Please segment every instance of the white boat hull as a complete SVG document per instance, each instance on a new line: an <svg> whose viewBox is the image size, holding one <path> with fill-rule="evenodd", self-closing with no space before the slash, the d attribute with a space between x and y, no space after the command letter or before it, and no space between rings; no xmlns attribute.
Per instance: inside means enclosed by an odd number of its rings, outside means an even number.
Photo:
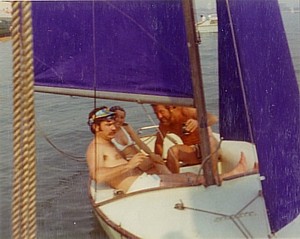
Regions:
<svg viewBox="0 0 300 239"><path fill-rule="evenodd" d="M218 25L216 24L208 24L210 23L206 24L204 23L202 24L197 24L197 31L201 33L217 33L218 31Z"/></svg>
<svg viewBox="0 0 300 239"><path fill-rule="evenodd" d="M248 238L266 238L270 233L265 213L263 197L260 196L260 184L259 177L257 174L225 182L222 187L214 186L207 188L200 186L145 191L129 195L116 197L111 201L95 208L96 215L110 238L119 238L122 233L117 230L123 229L140 238ZM182 210L175 209L175 205L187 207Z"/></svg>
<svg viewBox="0 0 300 239"><path fill-rule="evenodd" d="M273 236L270 230L266 212L264 200L261 190L261 181L264 178L257 174L253 174L222 182L222 186L211 186L207 188L200 186L145 190L129 194L118 195L114 195L114 190L102 184L96 186L92 183L90 187L90 196L94 211L101 225L106 232L109 238L120 238L124 237L133 238L153 238L157 239L164 238L253 238L266 238L270 237L279 238L297 238L300 233L300 221L299 217L290 225L284 228ZM255 149L253 145L245 142L229 141L224 141L221 148L224 161L222 171L228 171L238 162L241 149L246 155L249 168L253 167L256 157ZM186 171L198 172L200 166L193 166L180 169ZM147 139L151 146L153 139ZM175 209L176 205L181 209ZM231 161L226 158L230 157Z"/></svg>

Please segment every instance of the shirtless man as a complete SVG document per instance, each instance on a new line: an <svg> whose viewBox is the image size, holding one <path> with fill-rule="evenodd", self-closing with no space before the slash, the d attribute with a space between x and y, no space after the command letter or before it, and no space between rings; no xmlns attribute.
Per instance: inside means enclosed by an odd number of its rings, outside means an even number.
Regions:
<svg viewBox="0 0 300 239"><path fill-rule="evenodd" d="M144 189L159 187L184 186L193 185L199 185L204 183L203 177L190 173L159 175L149 175L145 173L140 169L138 167L148 156L142 153L137 153L128 161L122 157L111 141L115 134L116 130L114 123L114 112L110 112L106 107L99 107L90 112L88 120L89 126L95 137L94 138L89 145L86 154L88 167L89 169L90 178L98 183L104 182L116 189L122 190L124 192L132 192ZM245 172L247 167L243 160L239 162L239 163L233 172L235 174ZM232 174L226 174L222 179L225 177L232 176Z"/></svg>
<svg viewBox="0 0 300 239"><path fill-rule="evenodd" d="M172 106L158 105L152 105L154 111L156 115L160 122L159 127L160 132L157 135L155 146L155 153L162 155L163 149L163 140L167 133L173 133L179 136L182 140L183 144L178 144L170 148L168 152L167 159L167 166L172 173L179 173L179 158L185 165L193 165L201 163L201 153L200 146L201 140L199 137L199 133L196 109L189 107ZM208 127L209 133L211 146L211 152L214 152L217 147L218 142L213 136L210 127ZM209 113L207 114L208 122L208 126L210 126L214 124L218 121L217 117Z"/></svg>

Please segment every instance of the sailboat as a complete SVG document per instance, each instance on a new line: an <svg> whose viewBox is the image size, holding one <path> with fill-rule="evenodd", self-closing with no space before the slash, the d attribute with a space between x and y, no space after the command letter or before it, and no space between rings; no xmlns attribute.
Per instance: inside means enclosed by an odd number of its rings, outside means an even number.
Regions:
<svg viewBox="0 0 300 239"><path fill-rule="evenodd" d="M198 32L203 33L217 33L218 31L218 19L216 14L209 14L208 17L208 19L206 19L206 16L203 20L201 17L200 21L196 23L196 28Z"/></svg>
<svg viewBox="0 0 300 239"><path fill-rule="evenodd" d="M11 22L11 14L10 3L6 2L1 2L0 0L0 38L9 36L11 34L10 30Z"/></svg>
<svg viewBox="0 0 300 239"><path fill-rule="evenodd" d="M110 238L295 238L300 236L300 224L299 135L299 92L277 0L246 1L242 0L217 0L219 64L220 122L221 150L230 160L222 165L222 171L229 170L235 163L240 152L244 151L250 164L259 161L259 173L230 179L217 186L210 176L210 164L203 165L204 175L208 183L207 187L197 186L151 189L125 194L120 194L106 185L94 183L89 184L91 202L95 215ZM32 2L32 17L35 89L38 92L130 101L141 103L157 103L197 107L199 121L205 122L206 114L199 56L192 1L187 0L159 1L155 0L141 1ZM208 137L206 128L200 127L201 138ZM211 154L203 148L204 156ZM273 18L264 18L267 13Z"/></svg>

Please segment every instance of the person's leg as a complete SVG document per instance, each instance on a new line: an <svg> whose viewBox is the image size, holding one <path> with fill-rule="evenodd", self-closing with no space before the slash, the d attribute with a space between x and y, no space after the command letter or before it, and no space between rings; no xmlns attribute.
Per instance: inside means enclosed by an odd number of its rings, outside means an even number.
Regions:
<svg viewBox="0 0 300 239"><path fill-rule="evenodd" d="M173 173L179 173L180 165L179 161L181 161L185 164L188 165L192 165L199 164L201 161L197 158L195 149L193 146L183 145L175 145L168 150L167 159L167 160L166 164L169 170Z"/></svg>
<svg viewBox="0 0 300 239"><path fill-rule="evenodd" d="M231 177L234 176L241 174L243 174L247 172L247 163L245 155L242 151L241 154L240 159L239 161L235 168L231 171L227 173L222 174L221 173L220 178L222 182L223 180Z"/></svg>
<svg viewBox="0 0 300 239"><path fill-rule="evenodd" d="M168 169L166 165L163 165L158 163L154 163L154 164L157 174L162 174L166 175L168 174L172 174L172 172Z"/></svg>
<svg viewBox="0 0 300 239"><path fill-rule="evenodd" d="M199 185L203 184L204 180L202 175L195 175L197 174L187 172L187 173L174 174L164 175L159 175L159 176L161 179L160 186L163 187L167 187L186 186Z"/></svg>
<svg viewBox="0 0 300 239"><path fill-rule="evenodd" d="M158 176L161 178L160 186L163 187L181 186L198 185L204 184L205 180L202 175L197 175L193 173L179 173L181 174L161 175ZM243 174L247 172L247 164L245 156L243 152L241 152L241 156L240 160L233 170L227 173L221 174L220 177L221 182L225 179L241 174ZM254 166L254 171L256 171Z"/></svg>
<svg viewBox="0 0 300 239"><path fill-rule="evenodd" d="M185 164L187 165L191 165L200 164L201 162L201 151L200 147L200 145L198 149L193 145L191 146L185 145L175 145L168 150L166 165L172 173L179 173L180 165L179 161L181 161ZM218 178L217 169L217 165L219 157L219 152L218 147L219 143L218 141L214 136L212 131L210 127L209 126L208 130L211 155L210 155L212 162L213 167L213 171L217 181L219 181ZM200 150L200 152L197 152L197 150Z"/></svg>
<svg viewBox="0 0 300 239"><path fill-rule="evenodd" d="M210 158L212 161L212 167L213 173L215 180L216 184L219 185L221 184L221 180L219 175L218 172L219 153L219 148L218 150L219 145L219 141L214 137L212 130L209 126L208 128L209 139L210 147Z"/></svg>
<svg viewBox="0 0 300 239"><path fill-rule="evenodd" d="M164 165L157 163L153 163L153 167L150 168L146 170L141 170L149 174L164 174L162 175L172 174L172 172L168 169L166 165Z"/></svg>
<svg viewBox="0 0 300 239"><path fill-rule="evenodd" d="M179 161L179 150L177 146L178 145L175 145L168 150L167 157L166 165L169 170L173 173L179 173L179 166L180 168Z"/></svg>

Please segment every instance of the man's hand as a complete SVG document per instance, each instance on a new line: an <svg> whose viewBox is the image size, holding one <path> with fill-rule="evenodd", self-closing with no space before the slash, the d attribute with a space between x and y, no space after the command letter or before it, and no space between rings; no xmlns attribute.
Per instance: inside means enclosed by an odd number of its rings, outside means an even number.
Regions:
<svg viewBox="0 0 300 239"><path fill-rule="evenodd" d="M143 161L149 157L149 156L146 155L142 153L138 153L134 155L128 162L128 164L132 169L138 167Z"/></svg>
<svg viewBox="0 0 300 239"><path fill-rule="evenodd" d="M154 154L151 154L151 158L153 161L154 162L160 164L165 165L164 161L160 155L156 154L152 153Z"/></svg>
<svg viewBox="0 0 300 239"><path fill-rule="evenodd" d="M185 125L185 127L186 125L185 130L189 132L194 132L198 127L198 121L195 119L190 119L186 121Z"/></svg>

